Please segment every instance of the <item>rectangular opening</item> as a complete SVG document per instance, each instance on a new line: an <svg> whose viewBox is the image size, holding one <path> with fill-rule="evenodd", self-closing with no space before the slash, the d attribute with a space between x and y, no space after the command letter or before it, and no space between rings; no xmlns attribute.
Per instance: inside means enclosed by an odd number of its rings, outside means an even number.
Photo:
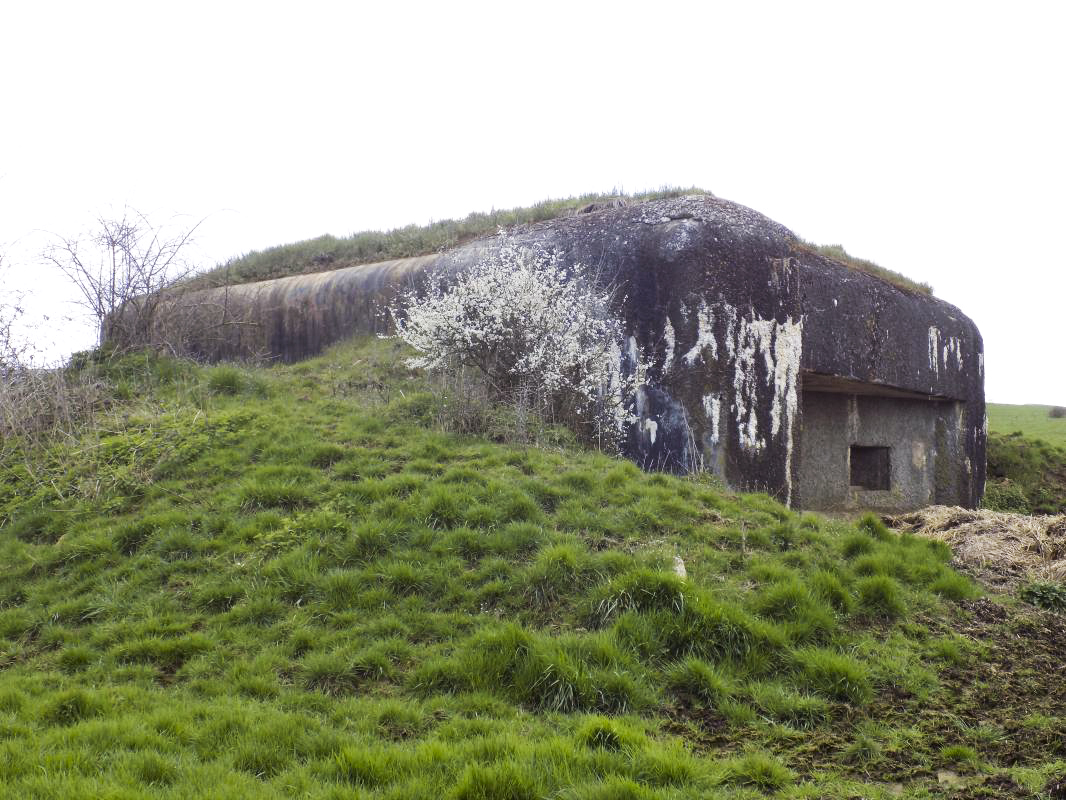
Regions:
<svg viewBox="0 0 1066 800"><path fill-rule="evenodd" d="M871 490L890 490L890 447L851 445L850 450L850 486Z"/></svg>

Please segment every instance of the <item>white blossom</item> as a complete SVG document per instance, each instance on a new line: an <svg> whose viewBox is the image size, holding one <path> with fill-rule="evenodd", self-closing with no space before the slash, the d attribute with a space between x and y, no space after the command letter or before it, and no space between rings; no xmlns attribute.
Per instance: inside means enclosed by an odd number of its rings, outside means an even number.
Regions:
<svg viewBox="0 0 1066 800"><path fill-rule="evenodd" d="M494 395L500 400L519 395L540 404L548 416L564 406L593 426L601 439L606 433L616 444L636 418L632 410L633 393L644 380L645 367L636 359L623 356L624 326L611 312L612 292L598 285L594 275L582 265L565 266L558 253L526 247L504 237L502 247L474 266L457 274L431 276L422 291L408 290L390 308L397 335L419 353L408 365L433 371L453 372L463 367L474 367L484 374Z"/></svg>

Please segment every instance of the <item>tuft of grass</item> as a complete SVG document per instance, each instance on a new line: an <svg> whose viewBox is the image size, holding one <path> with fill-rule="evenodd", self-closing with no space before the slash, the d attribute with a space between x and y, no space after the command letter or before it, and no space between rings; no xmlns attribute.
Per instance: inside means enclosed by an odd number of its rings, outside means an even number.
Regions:
<svg viewBox="0 0 1066 800"><path fill-rule="evenodd" d="M301 683L308 689L335 696L350 693L358 687L361 681L359 673L342 653L311 653L304 658L298 672Z"/></svg>
<svg viewBox="0 0 1066 800"><path fill-rule="evenodd" d="M576 739L587 748L615 751L623 749L628 743L636 738L633 734L619 722L613 719L601 716L587 718L576 732Z"/></svg>
<svg viewBox="0 0 1066 800"><path fill-rule="evenodd" d="M830 705L824 698L807 692L799 692L782 683L761 683L755 682L747 688L750 703L764 715L777 721L799 729L812 729L828 720L830 716Z"/></svg>
<svg viewBox="0 0 1066 800"><path fill-rule="evenodd" d="M722 774L722 783L754 788L762 792L773 792L783 789L794 782L795 774L770 754L756 752L729 761L725 764Z"/></svg>
<svg viewBox="0 0 1066 800"><path fill-rule="evenodd" d="M686 584L677 575L645 569L639 569L615 578L592 595L588 616L593 625L604 626L624 612L638 612L663 611L680 615L685 610Z"/></svg>
<svg viewBox="0 0 1066 800"><path fill-rule="evenodd" d="M872 513L868 512L863 514L857 524L857 527L868 534L873 538L882 542L890 540L894 535L880 517Z"/></svg>
<svg viewBox="0 0 1066 800"><path fill-rule="evenodd" d="M944 764L956 766L962 766L972 768L976 767L979 761L979 757L977 751L973 748L966 745L956 744L943 747L940 751L940 759Z"/></svg>
<svg viewBox="0 0 1066 800"><path fill-rule="evenodd" d="M236 395L241 393L245 386L245 380L240 370L231 366L216 366L208 372L208 388L212 393L220 395Z"/></svg>
<svg viewBox="0 0 1066 800"><path fill-rule="evenodd" d="M839 614L847 614L854 607L854 599L836 573L822 569L813 573L808 582L811 592L823 602L827 604Z"/></svg>
<svg viewBox="0 0 1066 800"><path fill-rule="evenodd" d="M793 661L798 677L804 685L828 698L861 706L872 697L872 686L867 669L855 659L847 655L817 648L807 648L793 653Z"/></svg>
<svg viewBox="0 0 1066 800"><path fill-rule="evenodd" d="M890 620L898 619L906 613L906 605L900 584L893 578L883 575L875 575L857 580L855 584L858 600L858 609L865 614Z"/></svg>
<svg viewBox="0 0 1066 800"><path fill-rule="evenodd" d="M928 587L937 594L945 598L956 602L960 602L977 596L978 590L974 583L967 577L956 572L946 571ZM1066 603L1063 608L1066 609Z"/></svg>
<svg viewBox="0 0 1066 800"><path fill-rule="evenodd" d="M40 716L42 722L52 725L65 726L102 714L106 708L106 704L97 693L81 689L68 689L58 693L48 700L41 709Z"/></svg>
<svg viewBox="0 0 1066 800"><path fill-rule="evenodd" d="M87 647L81 646L74 646L63 649L57 658L57 663L61 670L68 673L73 673L80 672L86 669L92 664L96 657L96 652Z"/></svg>
<svg viewBox="0 0 1066 800"><path fill-rule="evenodd" d="M268 509L272 508L290 510L311 507L314 501L312 492L304 486L294 483L275 481L252 480L240 489L240 502L242 510Z"/></svg>
<svg viewBox="0 0 1066 800"><path fill-rule="evenodd" d="M849 559L853 559L859 556L866 555L872 553L876 547L876 543L872 537L867 533L853 533L845 537L842 543L841 550L844 556Z"/></svg>
<svg viewBox="0 0 1066 800"><path fill-rule="evenodd" d="M716 667L694 657L689 657L667 668L665 678L666 686L676 695L683 700L716 708L733 695L734 690L731 680Z"/></svg>
<svg viewBox="0 0 1066 800"><path fill-rule="evenodd" d="M491 765L469 765L460 776L455 788L449 796L449 800L537 800L540 795L537 782L529 771L508 763Z"/></svg>
<svg viewBox="0 0 1066 800"><path fill-rule="evenodd" d="M547 607L573 597L579 589L589 582L591 575L591 566L586 552L581 548L573 544L560 544L545 548L539 552L536 559L527 572L527 594L536 606Z"/></svg>
<svg viewBox="0 0 1066 800"><path fill-rule="evenodd" d="M376 748L345 747L333 757L332 774L335 779L352 786L367 788L374 788L384 786L396 780L397 765L387 751Z"/></svg>
<svg viewBox="0 0 1066 800"><path fill-rule="evenodd" d="M173 761L158 753L150 751L136 754L131 759L130 770L140 784L149 787L166 787L174 783L179 774L179 769Z"/></svg>

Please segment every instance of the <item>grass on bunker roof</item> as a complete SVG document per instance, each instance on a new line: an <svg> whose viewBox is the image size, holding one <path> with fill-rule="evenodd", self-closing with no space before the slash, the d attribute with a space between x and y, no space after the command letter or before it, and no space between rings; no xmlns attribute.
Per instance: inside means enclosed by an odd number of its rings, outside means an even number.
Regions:
<svg viewBox="0 0 1066 800"><path fill-rule="evenodd" d="M792 246L801 251L812 252L861 272L871 275L909 293L932 296L934 290L930 284L916 281L896 271L884 267L872 261L851 255L841 244L822 245L799 239Z"/></svg>
<svg viewBox="0 0 1066 800"><path fill-rule="evenodd" d="M665 186L660 189L631 194L615 191L607 193L592 193L565 198L544 200L531 206L469 213L465 218L440 220L421 226L414 224L386 231L361 231L342 238L327 234L316 238L251 252L232 259L195 277L187 284L188 288L196 289L266 280L281 277L343 268L382 261L434 254L480 237L495 234L499 229L563 217L591 203L621 199L631 203L711 192L694 187L686 188Z"/></svg>
<svg viewBox="0 0 1066 800"><path fill-rule="evenodd" d="M944 546L889 531L871 516L853 525L789 511L766 496L730 494L707 480L642 473L630 463L571 447L543 449L442 433L435 427L435 401L392 342L361 338L309 362L267 369L195 365L133 355L100 368L122 398L82 436L0 464L0 794L13 797L289 798L574 798L1030 796L1066 773L1064 687L1054 668L1066 641L1055 619L985 599L970 581L951 570ZM688 580L673 575L673 556L684 559Z"/></svg>
<svg viewBox="0 0 1066 800"><path fill-rule="evenodd" d="M196 276L185 284L189 290L259 281L288 276L338 269L375 262L433 254L483 236L495 234L498 229L559 218L591 203L622 199L631 204L665 198L712 193L695 187L685 188L665 186L659 189L632 194L618 192L586 194L567 198L546 200L528 207L469 213L465 218L442 220L422 226L411 225L387 231L362 231L343 238L327 234L316 238L250 252L230 260ZM798 238L793 245L799 250L816 253L849 267L875 276L905 291L931 295L933 290L928 284L917 282L868 260L852 256L840 245L819 245Z"/></svg>

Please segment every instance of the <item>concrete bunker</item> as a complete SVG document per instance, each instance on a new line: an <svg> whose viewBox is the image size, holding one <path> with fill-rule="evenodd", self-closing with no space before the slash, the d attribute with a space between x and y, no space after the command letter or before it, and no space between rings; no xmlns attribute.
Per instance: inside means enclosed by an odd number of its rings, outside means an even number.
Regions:
<svg viewBox="0 0 1066 800"><path fill-rule="evenodd" d="M709 470L737 490L765 491L791 506L814 509L911 509L933 502L975 507L984 487L985 421L982 338L975 325L953 305L819 254L783 226L750 209L719 198L702 195L592 208L587 213L516 227L508 233L513 244L557 251L564 263L596 264L604 280L619 288L617 312L628 332L619 357L649 363L649 381L636 398L638 421L627 434L626 455L645 468L674 471ZM295 362L352 333L382 331L381 307L396 291L431 272L453 273L471 266L502 243L486 237L438 254L186 293L170 303L165 324L186 351L210 361L255 356Z"/></svg>

